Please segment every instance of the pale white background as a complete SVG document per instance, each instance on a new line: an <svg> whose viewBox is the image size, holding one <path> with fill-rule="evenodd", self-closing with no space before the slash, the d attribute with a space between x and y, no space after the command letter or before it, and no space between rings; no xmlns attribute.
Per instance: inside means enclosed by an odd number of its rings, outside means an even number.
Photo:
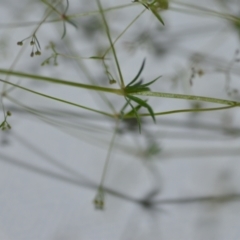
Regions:
<svg viewBox="0 0 240 240"><path fill-rule="evenodd" d="M239 198L239 159L240 153L239 142L239 109L197 114L185 113L157 117L156 125L148 118L144 119L143 130L141 135L136 131L117 135L105 182L105 209L101 211L94 208L93 202L101 176L109 145L115 125L109 118L16 89L9 94L12 98L28 107L28 111L20 106L4 98L4 107L13 113L9 119L12 129L7 132L0 132L0 210L0 239L9 240L30 240L125 239L143 239L192 240L199 239L234 240L240 239ZM161 14L166 23L164 28L149 11L145 12L117 43L116 48L124 78L127 83L135 76L144 58L148 59L141 77L147 82L162 74L161 79L153 85L152 90L239 100L238 93L230 97L225 90L226 72L239 46L239 37L231 23L217 17L200 14L180 13L179 5L171 3L170 9ZM15 43L31 35L36 25L24 27L15 24L41 20L46 9L40 1L1 1L0 16L0 67L9 69L19 54L20 58L14 67L15 70L38 74L85 83L90 83L77 61L59 57L59 66L40 66L41 62L51 55L51 51L45 49L50 41L54 42L58 51L69 55L89 57L97 53L99 46L105 49L109 46L106 35L101 31L91 35L86 35L90 18L83 17L75 19L78 30L67 24L67 36L61 41L62 29L61 23L49 23L42 26L37 34L42 48L42 56L30 58L31 46L20 47ZM96 93L86 90L10 77L11 81L39 92L105 111L111 111ZM114 40L139 12L144 8L140 5L109 12L107 16ZM151 98L149 102L156 112L187 108L192 106L189 101ZM238 1L231 1L226 5L212 1L187 1L216 11L238 14L240 9ZM91 60L84 61L93 79L101 85L110 87L101 65ZM69 14L81 13L97 10L96 1L78 1L70 0ZM137 37L143 30L153 43L138 44L135 52L129 52L125 45L130 42L137 43ZM231 67L231 89L239 89L239 62ZM153 141L160 149L160 153L152 157L146 156L146 148ZM192 87L189 82L192 67L203 70L205 75L194 77ZM130 1L102 1L104 8L130 3ZM107 95L118 111L123 103L121 97ZM198 64L194 64L193 60L199 53L204 56ZM117 76L113 61L109 61L109 65L115 77ZM160 52L165 49L166 54L157 54L157 48ZM218 106L204 103L202 107ZM0 79L7 79L2 74Z"/></svg>

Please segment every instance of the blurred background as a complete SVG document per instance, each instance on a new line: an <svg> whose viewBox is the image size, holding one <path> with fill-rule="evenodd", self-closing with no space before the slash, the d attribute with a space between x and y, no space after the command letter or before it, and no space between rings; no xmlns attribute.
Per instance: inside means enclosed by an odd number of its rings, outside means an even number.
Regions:
<svg viewBox="0 0 240 240"><path fill-rule="evenodd" d="M240 239L240 186L240 143L239 108L218 111L186 112L157 115L155 124L150 117L141 117L142 130L140 135L136 118L126 119L118 123L111 117L66 103L66 101L111 114L120 113L125 101L122 96L28 78L4 74L0 71L0 79L16 84L12 86L1 81L1 122L6 119L11 128L0 132L0 240L38 240L121 239L213 240ZM150 87L152 91L193 95L240 101L239 88L240 63L239 46L240 20L240 4L238 0L171 1L161 0L158 11L165 25L146 7L149 1L136 2L115 0L110 1L100 0L116 51L125 85L136 76L145 58L145 65L140 77L145 84L158 76L162 77ZM4 69L105 87L118 88L119 76L101 15L96 1L82 0L2 1L0 11L0 69ZM169 98L143 97L156 113L185 109L214 108L224 106L218 104ZM109 161L104 175L104 167L109 156ZM94 205L94 199L100 201L100 205ZM146 109L140 108L140 113L147 113ZM8 110L12 116L6 115ZM99 191L102 178L103 184ZM104 205L101 210L101 200Z"/></svg>

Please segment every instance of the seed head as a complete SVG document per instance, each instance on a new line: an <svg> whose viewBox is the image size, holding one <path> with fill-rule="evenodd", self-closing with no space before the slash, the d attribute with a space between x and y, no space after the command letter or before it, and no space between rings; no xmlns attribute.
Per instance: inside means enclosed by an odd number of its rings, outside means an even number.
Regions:
<svg viewBox="0 0 240 240"><path fill-rule="evenodd" d="M35 53L35 55L41 55L41 53L38 49Z"/></svg>

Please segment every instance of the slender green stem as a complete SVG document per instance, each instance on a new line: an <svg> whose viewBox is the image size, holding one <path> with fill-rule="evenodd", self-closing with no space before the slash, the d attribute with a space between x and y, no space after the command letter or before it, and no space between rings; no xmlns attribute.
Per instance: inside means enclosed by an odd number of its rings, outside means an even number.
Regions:
<svg viewBox="0 0 240 240"><path fill-rule="evenodd" d="M215 98L199 96L190 95L178 94L172 93L154 92L147 91L143 92L137 92L129 94L131 95L140 95L145 96L158 97L176 99L181 99L198 101L205 102L221 104L226 105L236 106L240 106L240 102L233 101L229 100Z"/></svg>
<svg viewBox="0 0 240 240"><path fill-rule="evenodd" d="M37 31L38 31L40 27L46 20L54 10L55 9L51 9L40 22L34 31L32 35L35 35ZM58 1L57 2L55 5L56 6L62 1L60 0Z"/></svg>
<svg viewBox="0 0 240 240"><path fill-rule="evenodd" d="M193 112L193 113L200 112L212 111L223 110L237 107L233 105L231 106L220 107L214 108L207 108L191 109L186 109L174 110L170 111L158 112L154 113L155 116L160 115L164 115L180 113ZM152 116L149 114L138 114L142 117L149 116ZM134 116L124 116L124 118L131 118Z"/></svg>
<svg viewBox="0 0 240 240"><path fill-rule="evenodd" d="M20 102L19 100L7 95L6 98L10 101L23 109L27 112L33 115L34 115L43 121L55 127L59 127L57 128L60 129L64 132L66 132L71 135L68 129L74 129L74 134L78 131L87 131L87 133L88 137L93 132L95 136L98 133L105 133L106 135L107 129L103 128L102 129L99 125L96 127L87 123L87 125L83 123L82 121L80 125L69 122L65 122L60 118L54 119L49 117L49 115L50 115L48 111L45 112L40 110L40 111L30 107ZM53 113L54 116L54 112L50 112ZM82 134L81 137L83 136Z"/></svg>
<svg viewBox="0 0 240 240"><path fill-rule="evenodd" d="M76 61L78 65L81 69L84 74L91 84L96 85L97 83L97 82L93 76L92 77L92 73L83 61L80 60L82 59L77 58ZM103 92L97 92L97 93L106 105L110 108L112 112L116 115L117 113L114 106L111 102ZM65 40L68 51L70 54L75 52L74 48L73 50L74 43L73 45L73 40L72 38L69 38L65 39ZM99 103L101 102L97 101L98 104L101 104Z"/></svg>
<svg viewBox="0 0 240 240"><path fill-rule="evenodd" d="M45 15L45 16L38 24L35 30L33 31L32 36L35 36L35 35L41 26L46 20L52 12L54 10L52 10L48 11ZM20 58L20 57L25 50L27 48L25 47L23 48L22 48L14 60L10 67L8 71L9 71L13 70L16 65L18 62ZM3 84L3 91L7 90L6 89L6 84ZM9 74L6 78L6 81L10 80L9 79ZM56 3L56 7L60 2L60 0ZM35 39L39 45L37 38L35 37Z"/></svg>
<svg viewBox="0 0 240 240"><path fill-rule="evenodd" d="M113 44L115 44L125 33L133 24L146 10L147 9L143 9L130 23L122 32L114 41ZM111 48L111 45L106 51L103 56L103 58L104 58Z"/></svg>
<svg viewBox="0 0 240 240"><path fill-rule="evenodd" d="M5 80L0 79L0 82L6 83L10 85L15 86L17 88L27 91L31 93L36 94L40 96L44 97L57 101L67 104L82 108L93 112L99 113L106 116L113 118L115 117L115 116L109 113L104 112L87 107L86 107L82 105L71 102L58 98L54 97L44 94L40 93L35 91L18 85L13 83L4 81Z"/></svg>
<svg viewBox="0 0 240 240"><path fill-rule="evenodd" d="M104 9L103 8L103 12L107 12L120 9L126 8L131 6L135 6L137 5L131 3L129 4L125 4L112 7ZM84 13L80 13L76 14L68 15L69 18L76 18L84 16L94 15L98 15L99 13L99 11L91 11Z"/></svg>
<svg viewBox="0 0 240 240"><path fill-rule="evenodd" d="M106 177L107 169L109 165L110 159L111 154L114 146L115 139L117 135L118 126L119 126L120 119L118 119L116 123L116 126L108 149L107 156L105 161L103 170L100 182L98 189L98 191L95 197L94 202L96 208L103 209L104 207L104 181Z"/></svg>
<svg viewBox="0 0 240 240"><path fill-rule="evenodd" d="M61 12L58 11L57 8L56 8L51 4L47 1L43 0L41 1L48 6L50 8L61 16Z"/></svg>
<svg viewBox="0 0 240 240"><path fill-rule="evenodd" d="M107 21L106 20L103 10L101 5L100 0L96 0L102 17L106 30L106 32L110 45L111 48L114 56L115 61L118 71L121 84L121 85L122 90L125 86L123 78L117 56L113 42L111 38L110 32Z"/></svg>
<svg viewBox="0 0 240 240"><path fill-rule="evenodd" d="M182 2L174 0L172 2L175 4L180 6L181 8L170 7L171 10L183 11L187 11L181 7L186 7L186 9L190 9L191 10L187 13L194 14L198 13L205 14L213 16L216 16L224 19L229 20L233 22L240 22L240 18L237 17L233 15L227 13L223 13L212 10L207 8L192 4Z"/></svg>
<svg viewBox="0 0 240 240"><path fill-rule="evenodd" d="M106 92L115 93L113 94L123 95L122 90L120 89L116 89L103 87L91 85L84 84L76 82L72 82L70 81L53 78L42 76L31 74L24 73L16 71L11 71L3 69L0 69L0 74L7 74L23 78L29 78L33 80L37 80L55 83L56 84L68 85L69 86L82 88L92 90ZM2 82L6 82L7 81L1 80Z"/></svg>
<svg viewBox="0 0 240 240"><path fill-rule="evenodd" d="M39 21L26 21L28 22L24 22L6 23L0 23L0 28L13 28L26 27L39 24ZM97 11L92 11L81 13L76 14L68 15L68 19L72 19L87 16L96 15L100 14L99 13L98 9ZM134 4L123 4L125 5L121 5L104 9L104 12L107 12L120 9L126 8L132 6L137 6ZM62 17L58 17L60 18L57 18L45 21L43 24L46 23L52 23L62 21Z"/></svg>
<svg viewBox="0 0 240 240"><path fill-rule="evenodd" d="M100 183L100 188L103 188L104 180L106 176L107 168L109 164L111 153L114 145L115 139L117 135L117 132L120 120L118 119L116 123L116 126L113 134L112 137L109 147L107 155L104 166Z"/></svg>
<svg viewBox="0 0 240 240"><path fill-rule="evenodd" d="M118 89L102 87L98 86L84 84L76 82L67 81L65 80L61 80L54 78L47 77L30 74L14 71L10 71L2 69L0 69L0 74L7 74L24 78L30 78L34 80L38 80L55 83L58 84L65 85L93 90L98 91L107 92L119 95L125 95L122 89ZM240 106L240 102L222 99L216 98L207 97L199 96L189 95L170 93L156 92L146 91L142 92L140 91L138 92L132 92L127 94L130 95L139 95L143 96L160 97L164 98L181 99L198 101L205 102L221 104L226 105L236 106ZM13 83L8 83L13 86L19 87L18 85L14 85ZM1 79L2 82L7 83L6 81L2 80Z"/></svg>

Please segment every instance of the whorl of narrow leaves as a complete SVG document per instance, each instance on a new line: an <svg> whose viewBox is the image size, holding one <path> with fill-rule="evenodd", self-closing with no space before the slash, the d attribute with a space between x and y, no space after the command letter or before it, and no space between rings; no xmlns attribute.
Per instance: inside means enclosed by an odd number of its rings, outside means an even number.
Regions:
<svg viewBox="0 0 240 240"><path fill-rule="evenodd" d="M154 112L149 104L147 104L147 101L143 100L142 99L135 96L132 96L131 93L141 92L150 91L150 90L149 86L159 79L161 77L158 77L155 79L145 84L144 85L142 80L137 81L141 74L144 68L145 64L145 59L144 59L139 71L132 81L126 86L124 90L125 92L125 96L127 103L128 104L124 107L125 109L127 105L130 105L132 109L132 112L135 116L138 122L139 126L139 132L141 132L141 122L140 117L138 113L138 110L142 107L146 108L148 111L154 122L156 122ZM137 103L137 105L135 108L132 104L131 101Z"/></svg>

